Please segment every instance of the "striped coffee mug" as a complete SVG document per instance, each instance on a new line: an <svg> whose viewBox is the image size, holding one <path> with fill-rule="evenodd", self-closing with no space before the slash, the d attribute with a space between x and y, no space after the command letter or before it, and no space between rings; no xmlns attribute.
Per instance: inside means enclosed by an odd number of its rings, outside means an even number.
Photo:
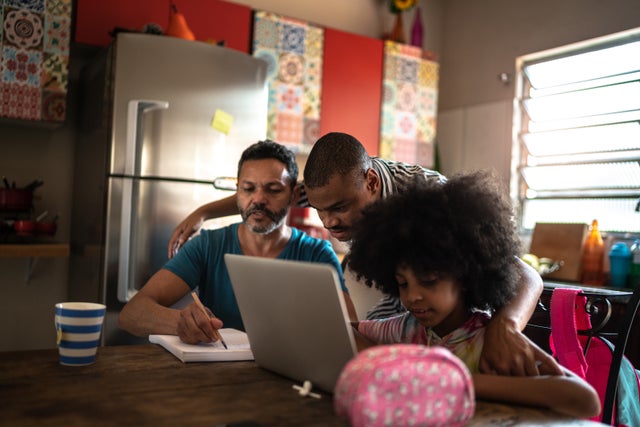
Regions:
<svg viewBox="0 0 640 427"><path fill-rule="evenodd" d="M60 363L64 365L78 366L91 364L95 362L96 354L100 341L100 336L106 308L103 304L84 302L64 302L55 304L55 325L57 333L57 344L59 351Z"/></svg>

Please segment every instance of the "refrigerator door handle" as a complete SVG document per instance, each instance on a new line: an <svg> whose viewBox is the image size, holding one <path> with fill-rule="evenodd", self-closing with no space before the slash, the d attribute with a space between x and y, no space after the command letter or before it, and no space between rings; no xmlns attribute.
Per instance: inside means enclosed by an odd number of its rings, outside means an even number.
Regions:
<svg viewBox="0 0 640 427"><path fill-rule="evenodd" d="M169 101L153 100L130 100L128 104L128 111L126 129L126 140L125 159L124 174L129 175L138 175L137 155L139 151L139 145L144 127L144 123L145 113L160 109L168 109L169 105Z"/></svg>
<svg viewBox="0 0 640 427"><path fill-rule="evenodd" d="M134 200L133 184L135 180L127 179L123 181L119 256L118 254L118 273L117 296L119 301L127 303L137 292L130 282L130 264L132 228L132 211L137 202ZM124 173L130 175L138 175L138 163L137 154L143 133L145 113L160 109L166 109L170 106L168 101L148 100L130 100L128 106L125 160Z"/></svg>

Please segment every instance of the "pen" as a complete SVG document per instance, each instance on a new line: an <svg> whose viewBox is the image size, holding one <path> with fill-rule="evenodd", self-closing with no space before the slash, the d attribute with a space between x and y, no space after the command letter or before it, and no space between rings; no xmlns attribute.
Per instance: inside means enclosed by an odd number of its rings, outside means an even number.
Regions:
<svg viewBox="0 0 640 427"><path fill-rule="evenodd" d="M195 291L192 291L191 294L193 299L195 303L207 317L211 318L211 317L215 318L215 316L210 316L204 306L201 302L198 296ZM228 348L224 340L217 329L216 331L215 329L216 337L221 342L225 349L229 349Z"/></svg>

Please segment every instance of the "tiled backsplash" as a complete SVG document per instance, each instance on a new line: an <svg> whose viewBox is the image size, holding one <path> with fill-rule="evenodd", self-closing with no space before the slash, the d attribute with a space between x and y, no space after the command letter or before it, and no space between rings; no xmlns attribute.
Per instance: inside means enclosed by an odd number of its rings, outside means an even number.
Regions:
<svg viewBox="0 0 640 427"><path fill-rule="evenodd" d="M66 101L71 23L72 0L0 0L0 23L2 30L0 34L1 47L0 56L0 117L63 123L66 113Z"/></svg>

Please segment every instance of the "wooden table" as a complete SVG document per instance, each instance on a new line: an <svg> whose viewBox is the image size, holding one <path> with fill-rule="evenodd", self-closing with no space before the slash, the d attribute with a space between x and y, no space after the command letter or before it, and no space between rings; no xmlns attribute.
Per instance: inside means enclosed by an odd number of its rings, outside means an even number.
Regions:
<svg viewBox="0 0 640 427"><path fill-rule="evenodd" d="M348 426L348 421L334 415L331 396L323 393L321 399L300 397L292 387L292 381L262 369L252 362L182 363L158 345L142 345L99 347L96 364L83 367L69 367L58 364L57 349L0 353L0 421L7 426L203 426L213 427L253 420L263 426ZM528 408L518 408L479 401L476 414L469 426L561 425L565 426L594 425L589 423L564 419L555 414Z"/></svg>

